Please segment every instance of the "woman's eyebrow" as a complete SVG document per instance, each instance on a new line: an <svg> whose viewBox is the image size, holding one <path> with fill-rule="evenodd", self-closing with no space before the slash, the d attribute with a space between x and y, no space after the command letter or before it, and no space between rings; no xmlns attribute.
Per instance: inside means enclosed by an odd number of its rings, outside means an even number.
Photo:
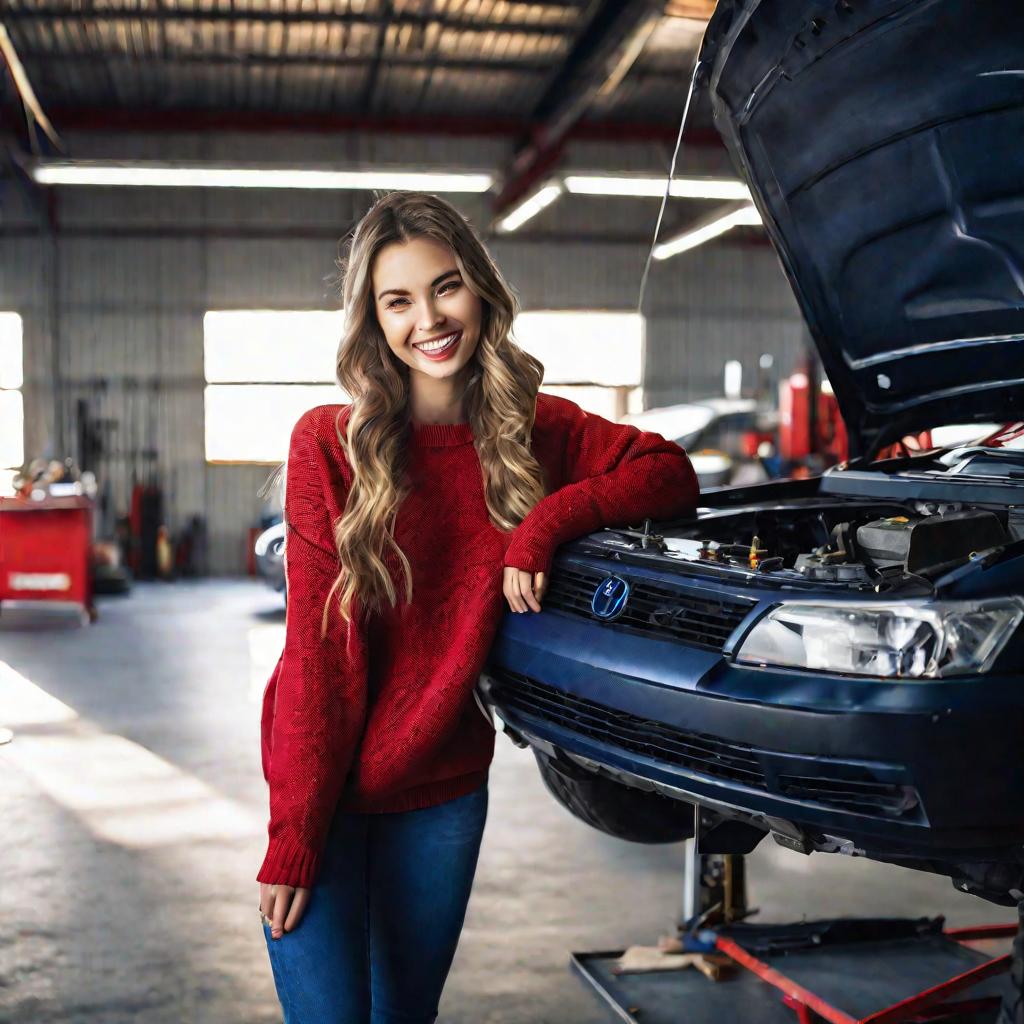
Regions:
<svg viewBox="0 0 1024 1024"><path fill-rule="evenodd" d="M435 287L447 278L454 274L458 274L460 272L456 267L446 271L440 275L431 282L430 287ZM387 289L378 294L377 298L379 299L388 294L408 295L409 293L406 289L394 288Z"/></svg>

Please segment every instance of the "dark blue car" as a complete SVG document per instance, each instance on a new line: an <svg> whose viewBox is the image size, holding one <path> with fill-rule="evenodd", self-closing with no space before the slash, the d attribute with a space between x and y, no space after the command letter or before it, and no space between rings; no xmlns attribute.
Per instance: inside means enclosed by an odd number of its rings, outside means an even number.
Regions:
<svg viewBox="0 0 1024 1024"><path fill-rule="evenodd" d="M516 739L533 747L550 790L576 815L607 832L641 842L672 841L692 834L694 801L702 806L705 852L749 852L766 835L795 850L845 852L950 875L962 889L1008 905L1024 886L1024 421L1024 23L1018 0L763 0L720 0L703 43L698 81L709 92L717 126L752 194L823 359L849 429L852 458L817 478L705 492L695 518L603 530L559 549L541 614L507 615L479 689ZM978 426L978 442L879 460L877 452L908 434L947 424L1006 424L999 432Z"/></svg>

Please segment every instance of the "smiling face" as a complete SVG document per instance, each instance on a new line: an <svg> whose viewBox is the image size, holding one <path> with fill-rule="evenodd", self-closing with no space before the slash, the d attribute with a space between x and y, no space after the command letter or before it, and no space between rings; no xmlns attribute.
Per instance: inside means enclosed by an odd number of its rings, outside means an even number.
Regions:
<svg viewBox="0 0 1024 1024"><path fill-rule="evenodd" d="M483 305L480 297L473 293L463 279L450 246L427 237L418 237L405 242L394 242L384 246L376 256L371 273L374 306L379 325L392 352L418 374L437 380L454 379L469 362L476 349L480 335Z"/></svg>

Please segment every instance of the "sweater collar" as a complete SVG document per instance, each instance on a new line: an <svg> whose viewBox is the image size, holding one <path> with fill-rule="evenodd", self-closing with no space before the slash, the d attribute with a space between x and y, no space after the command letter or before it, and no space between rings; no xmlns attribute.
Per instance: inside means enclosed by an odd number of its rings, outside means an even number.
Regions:
<svg viewBox="0 0 1024 1024"><path fill-rule="evenodd" d="M420 446L435 447L460 445L472 442L474 437L470 423L466 422L450 424L424 424L410 420L412 442Z"/></svg>

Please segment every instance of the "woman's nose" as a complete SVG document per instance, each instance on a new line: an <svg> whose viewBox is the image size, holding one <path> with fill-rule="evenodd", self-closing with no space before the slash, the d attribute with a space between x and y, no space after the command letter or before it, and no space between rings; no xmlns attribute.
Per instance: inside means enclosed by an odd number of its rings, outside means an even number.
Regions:
<svg viewBox="0 0 1024 1024"><path fill-rule="evenodd" d="M429 330L437 326L444 318L444 316L431 299L425 301L421 310L420 321L420 328L424 330Z"/></svg>

